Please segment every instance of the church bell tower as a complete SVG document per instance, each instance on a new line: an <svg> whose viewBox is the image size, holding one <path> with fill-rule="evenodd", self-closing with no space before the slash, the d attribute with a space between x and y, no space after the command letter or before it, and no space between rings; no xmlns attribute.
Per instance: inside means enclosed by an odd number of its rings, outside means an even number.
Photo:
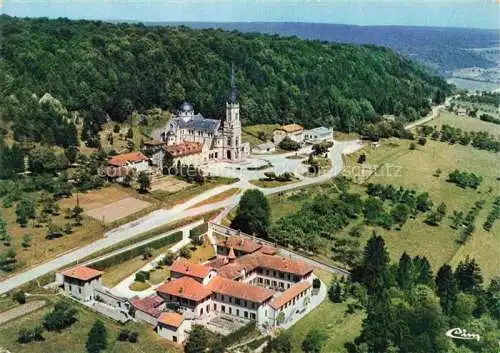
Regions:
<svg viewBox="0 0 500 353"><path fill-rule="evenodd" d="M240 112L239 105L237 98L236 80L235 79L234 65L233 64L231 74L231 92L229 99L226 103L226 117L223 126L225 158L229 160L241 160L240 146L241 144L241 125L239 113Z"/></svg>

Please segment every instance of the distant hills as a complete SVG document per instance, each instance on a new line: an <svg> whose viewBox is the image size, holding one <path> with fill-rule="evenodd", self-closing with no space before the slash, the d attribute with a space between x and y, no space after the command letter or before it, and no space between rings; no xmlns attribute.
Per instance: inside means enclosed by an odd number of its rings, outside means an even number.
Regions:
<svg viewBox="0 0 500 353"><path fill-rule="evenodd" d="M184 25L194 28L219 28L227 30L237 30L243 32L255 32L288 36L296 36L303 39L307 39L341 43L368 44L388 47L426 65L445 77L451 77L453 72L464 68L475 67L486 69L493 68L497 65L494 60L483 52L471 49L482 48L489 48L500 44L500 31L456 28L420 27L394 26L362 26L316 23L304 23L246 22L222 23L194 22L180 23L154 23L154 25Z"/></svg>

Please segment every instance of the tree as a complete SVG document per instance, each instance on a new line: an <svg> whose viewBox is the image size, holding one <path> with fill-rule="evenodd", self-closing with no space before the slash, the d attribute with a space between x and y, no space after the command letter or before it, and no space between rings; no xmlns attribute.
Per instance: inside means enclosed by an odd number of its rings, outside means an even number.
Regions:
<svg viewBox="0 0 500 353"><path fill-rule="evenodd" d="M19 303L20 304L25 304L26 302L26 296L25 292L21 290L22 291L18 291L13 294L13 300Z"/></svg>
<svg viewBox="0 0 500 353"><path fill-rule="evenodd" d="M410 214L410 209L407 205L402 203L398 203L391 211L391 215L394 221L395 222L401 225L405 224Z"/></svg>
<svg viewBox="0 0 500 353"><path fill-rule="evenodd" d="M16 209L16 220L22 227L26 227L28 220L34 218L36 213L32 200L23 199L17 204Z"/></svg>
<svg viewBox="0 0 500 353"><path fill-rule="evenodd" d="M12 272L17 266L16 252L13 248L9 248L6 252L0 253L0 270L7 272Z"/></svg>
<svg viewBox="0 0 500 353"><path fill-rule="evenodd" d="M455 277L459 290L469 294L473 294L480 291L483 283L483 279L480 268L475 259L471 258L468 255L464 260L459 263L456 269L455 273Z"/></svg>
<svg viewBox="0 0 500 353"><path fill-rule="evenodd" d="M302 351L305 353L320 353L323 344L327 337L325 334L316 328L311 328L302 342Z"/></svg>
<svg viewBox="0 0 500 353"><path fill-rule="evenodd" d="M78 149L76 146L70 146L66 148L65 148L64 152L66 157L71 164L75 163L78 155L79 150Z"/></svg>
<svg viewBox="0 0 500 353"><path fill-rule="evenodd" d="M389 261L390 263L389 255L385 246L385 243L382 237L373 232L372 236L367 243L364 250L363 258L360 265L353 270L353 280L364 284L368 290L368 294L371 294L377 291L377 288L389 286L391 281L389 270Z"/></svg>
<svg viewBox="0 0 500 353"><path fill-rule="evenodd" d="M162 262L163 264L168 266L172 265L175 260L176 256L172 251L168 251L164 256L162 260Z"/></svg>
<svg viewBox="0 0 500 353"><path fill-rule="evenodd" d="M205 353L208 348L208 335L205 328L199 325L193 325L191 332L184 348L184 353Z"/></svg>
<svg viewBox="0 0 500 353"><path fill-rule="evenodd" d="M138 178L139 188L139 192L142 193L147 193L148 191L151 187L151 180L148 174L144 172L140 172Z"/></svg>
<svg viewBox="0 0 500 353"><path fill-rule="evenodd" d="M440 300L440 304L444 313L449 316L453 312L457 299L458 289L452 269L450 265L444 263L438 271L435 281L436 293Z"/></svg>
<svg viewBox="0 0 500 353"><path fill-rule="evenodd" d="M253 189L245 191L240 201L239 207L236 215L231 224L231 228L238 229L248 234L255 234L263 236L267 236L270 223L271 211L268 200L260 190Z"/></svg>
<svg viewBox="0 0 500 353"><path fill-rule="evenodd" d="M424 146L425 146L425 145L427 141L428 140L424 137L420 137L418 140L419 145Z"/></svg>
<svg viewBox="0 0 500 353"><path fill-rule="evenodd" d="M411 150L415 150L416 148L416 144L412 142L409 144L409 149Z"/></svg>
<svg viewBox="0 0 500 353"><path fill-rule="evenodd" d="M55 305L53 310L45 315L42 320L43 325L46 330L51 331L60 331L65 328L73 324L76 320L76 315L77 311L72 306L69 301L65 300L61 300Z"/></svg>
<svg viewBox="0 0 500 353"><path fill-rule="evenodd" d="M290 341L288 335L284 333L280 333L276 338L271 339L263 350L263 353L291 353L292 349Z"/></svg>
<svg viewBox="0 0 500 353"><path fill-rule="evenodd" d="M33 238L34 237L30 234L27 233L23 235L22 240L22 247L27 248L29 248L31 246L31 242Z"/></svg>
<svg viewBox="0 0 500 353"><path fill-rule="evenodd" d="M289 151L296 151L300 149L300 144L287 136L279 143L279 148Z"/></svg>
<svg viewBox="0 0 500 353"><path fill-rule="evenodd" d="M340 303L343 301L342 290L341 284L337 281L332 281L332 282L328 291L328 295L331 301L335 303Z"/></svg>
<svg viewBox="0 0 500 353"><path fill-rule="evenodd" d="M101 320L96 320L93 325L88 335L88 338L86 344L86 349L88 353L98 353L105 349L107 345L107 331L104 325Z"/></svg>
<svg viewBox="0 0 500 353"><path fill-rule="evenodd" d="M397 267L396 278L399 287L404 291L409 292L413 287L416 283L416 276L415 271L411 257L410 257L405 251L400 258L399 262L399 266Z"/></svg>

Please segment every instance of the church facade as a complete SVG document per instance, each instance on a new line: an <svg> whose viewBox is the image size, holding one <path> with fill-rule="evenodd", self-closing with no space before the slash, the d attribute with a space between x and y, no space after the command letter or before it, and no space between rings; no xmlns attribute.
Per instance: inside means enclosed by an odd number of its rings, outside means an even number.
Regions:
<svg viewBox="0 0 500 353"><path fill-rule="evenodd" d="M200 162L190 164L200 164L212 161L227 161L239 162L245 160L250 152L250 144L242 142L241 138L242 132L240 117L240 107L236 95L236 89L234 75L234 70L231 79L232 90L230 98L226 103L226 112L224 120L210 119L205 118L200 114L195 114L194 109L192 104L185 102L181 105L174 118L170 120L162 136L162 138L166 145L166 151L171 154L176 159L181 160L189 155L191 161L195 160Z"/></svg>

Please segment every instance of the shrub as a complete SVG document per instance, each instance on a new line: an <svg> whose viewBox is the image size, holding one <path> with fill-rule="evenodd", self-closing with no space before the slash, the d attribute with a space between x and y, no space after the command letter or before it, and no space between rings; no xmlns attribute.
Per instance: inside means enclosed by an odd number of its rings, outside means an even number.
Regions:
<svg viewBox="0 0 500 353"><path fill-rule="evenodd" d="M19 291L13 294L13 300L19 303L20 304L25 304L26 302L26 295L24 291Z"/></svg>
<svg viewBox="0 0 500 353"><path fill-rule="evenodd" d="M296 151L300 149L300 145L299 143L294 141L288 137L286 137L279 143L279 147L284 150L292 151Z"/></svg>
<svg viewBox="0 0 500 353"><path fill-rule="evenodd" d="M198 237L208 232L208 223L204 223L190 230L190 238L194 239L192 238Z"/></svg>
<svg viewBox="0 0 500 353"><path fill-rule="evenodd" d="M150 279L150 273L146 271L140 271L135 274L135 281L139 282L143 282L143 283Z"/></svg>
<svg viewBox="0 0 500 353"><path fill-rule="evenodd" d="M176 258L176 256L173 252L169 251L163 256L162 262L163 264L168 266L172 265Z"/></svg>
<svg viewBox="0 0 500 353"><path fill-rule="evenodd" d="M188 259L191 257L191 251L189 247L188 246L184 246L184 247L180 249L179 254L180 256L185 258Z"/></svg>
<svg viewBox="0 0 500 353"><path fill-rule="evenodd" d="M68 301L62 300L57 303L54 307L53 311L46 314L43 318L43 325L46 330L51 331L60 331L65 328L73 324L76 320L75 316L77 312Z"/></svg>
<svg viewBox="0 0 500 353"><path fill-rule="evenodd" d="M416 144L412 142L411 142L409 146L410 151L411 150L415 150L416 148Z"/></svg>
<svg viewBox="0 0 500 353"><path fill-rule="evenodd" d="M42 327L38 325L32 328L23 328L19 331L18 338L18 342L21 343L28 343L32 341L42 341L44 340L43 335L43 331Z"/></svg>
<svg viewBox="0 0 500 353"><path fill-rule="evenodd" d="M321 282L318 278L314 278L313 281L313 288L316 289L320 288L321 286Z"/></svg>
<svg viewBox="0 0 500 353"><path fill-rule="evenodd" d="M234 331L228 335L223 337L222 340L222 346L227 347L235 343L240 341L251 333L255 331L256 329L256 325L255 321L250 321L249 323L235 331Z"/></svg>
<svg viewBox="0 0 500 353"><path fill-rule="evenodd" d="M122 329L119 334L117 339L120 341L128 341L130 333L130 331L125 329Z"/></svg>
<svg viewBox="0 0 500 353"><path fill-rule="evenodd" d="M427 140L425 137L421 137L418 139L418 143L423 146L426 144Z"/></svg>
<svg viewBox="0 0 500 353"><path fill-rule="evenodd" d="M366 159L366 154L362 153L364 154L361 154L358 158L357 163L362 164L366 161L367 157Z"/></svg>
<svg viewBox="0 0 500 353"><path fill-rule="evenodd" d="M138 340L139 333L135 331L134 331L129 334L128 341L131 343L136 343Z"/></svg>

